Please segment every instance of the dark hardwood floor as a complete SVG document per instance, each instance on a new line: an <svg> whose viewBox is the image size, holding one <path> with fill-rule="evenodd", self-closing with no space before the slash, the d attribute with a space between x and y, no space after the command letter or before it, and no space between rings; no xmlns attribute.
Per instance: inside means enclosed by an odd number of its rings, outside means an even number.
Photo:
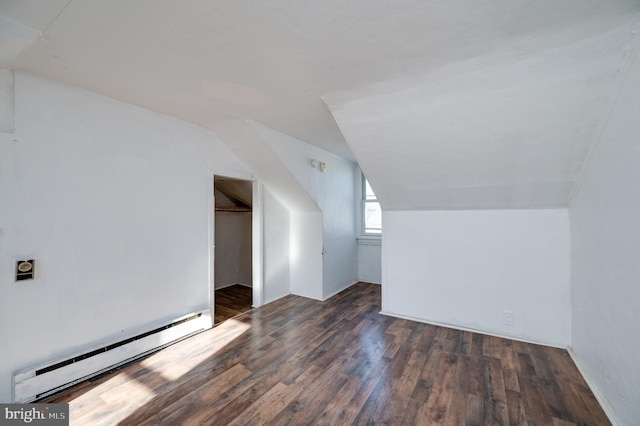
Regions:
<svg viewBox="0 0 640 426"><path fill-rule="evenodd" d="M215 291L215 301L214 324L217 324L242 313L252 309L252 288L236 284L232 286L226 287Z"/></svg>
<svg viewBox="0 0 640 426"><path fill-rule="evenodd" d="M71 424L86 425L210 425L234 424L312 425L319 424L470 425L482 424L510 425L605 425L610 424L566 351L463 331L439 327L380 315L380 286L359 283L324 302L290 296L248 312L92 382L81 384L48 401L70 403Z"/></svg>

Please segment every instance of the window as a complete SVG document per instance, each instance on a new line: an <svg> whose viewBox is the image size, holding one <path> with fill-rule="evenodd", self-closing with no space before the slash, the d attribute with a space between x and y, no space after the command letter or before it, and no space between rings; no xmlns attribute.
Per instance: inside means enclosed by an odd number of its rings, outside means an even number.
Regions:
<svg viewBox="0 0 640 426"><path fill-rule="evenodd" d="M382 210L376 195L371 186L359 169L356 175L356 184L354 200L356 216L355 217L358 245L375 245L379 246L381 244L382 228Z"/></svg>
<svg viewBox="0 0 640 426"><path fill-rule="evenodd" d="M364 236L379 236L382 231L382 213L380 204L368 181L364 177L362 178L363 186L362 190L363 196L363 220Z"/></svg>

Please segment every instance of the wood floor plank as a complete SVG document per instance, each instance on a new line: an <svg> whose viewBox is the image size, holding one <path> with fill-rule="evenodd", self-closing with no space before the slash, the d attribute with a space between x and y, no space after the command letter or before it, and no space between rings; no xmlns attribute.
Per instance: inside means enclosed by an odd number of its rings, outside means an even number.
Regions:
<svg viewBox="0 0 640 426"><path fill-rule="evenodd" d="M468 369L469 373L468 378L468 393L480 397L482 400L484 397L484 357L474 357L469 358L468 365Z"/></svg>
<svg viewBox="0 0 640 426"><path fill-rule="evenodd" d="M239 416L253 404L280 382L284 377L286 373L283 369L264 369L258 373L251 375L228 391L233 396L225 399L226 404L216 412L216 418L225 419L225 424Z"/></svg>
<svg viewBox="0 0 640 426"><path fill-rule="evenodd" d="M442 355L442 348L435 345L431 349L427 354L427 359L421 372L412 395L412 399L414 399L421 403L425 403L430 395L438 368L440 358Z"/></svg>
<svg viewBox="0 0 640 426"><path fill-rule="evenodd" d="M461 425L466 423L467 413L467 404L469 369L469 365L470 357L463 354L459 354L453 392L450 408L450 424ZM471 342L471 338L467 341Z"/></svg>
<svg viewBox="0 0 640 426"><path fill-rule="evenodd" d="M466 419L465 425L469 426L484 425L484 410L483 399L481 396L470 394L467 395L466 412Z"/></svg>
<svg viewBox="0 0 640 426"><path fill-rule="evenodd" d="M249 310L252 308L252 288L242 285L236 284L231 286L215 290L214 323L217 324L236 316Z"/></svg>
<svg viewBox="0 0 640 426"><path fill-rule="evenodd" d="M438 327L428 324L424 324L421 328L422 330L420 334L416 348L416 350L425 352L429 352L433 346L433 343Z"/></svg>
<svg viewBox="0 0 640 426"><path fill-rule="evenodd" d="M417 383L420 377L420 372L422 371L427 360L427 354L419 351L413 351L403 370L401 375L396 380L396 387L401 394L411 398L417 385Z"/></svg>
<svg viewBox="0 0 640 426"><path fill-rule="evenodd" d="M472 342L472 347L471 356L478 357L484 356L483 355L483 334L473 333Z"/></svg>
<svg viewBox="0 0 640 426"><path fill-rule="evenodd" d="M343 387L348 383L349 378L345 375L332 372L327 375L330 379L326 382L320 381L316 384L307 388L302 394L306 393L305 398L300 401L298 407L304 407L304 409L299 409L288 424L319 424L317 418L321 416L331 402Z"/></svg>
<svg viewBox="0 0 640 426"><path fill-rule="evenodd" d="M499 358L503 367L503 373L505 385L505 389L517 392L520 391L517 374L519 365L517 361L517 355L511 340L505 339L501 339L501 349Z"/></svg>
<svg viewBox="0 0 640 426"><path fill-rule="evenodd" d="M352 363L354 362L347 357L341 357L339 361L333 364L327 369L317 367L321 372L311 381L304 383L304 392L301 392L287 404L285 408L275 417L273 418L273 422L277 424L312 424L310 422L323 411L333 393L337 392L344 384L348 380L348 376L339 373L345 365ZM315 410L306 408L311 405L315 406Z"/></svg>
<svg viewBox="0 0 640 426"><path fill-rule="evenodd" d="M349 401L355 396L358 391L358 382L349 378L348 377L344 384L335 394L325 408L315 419L315 424L320 425L332 425L339 424L338 419L345 414L343 410Z"/></svg>
<svg viewBox="0 0 640 426"><path fill-rule="evenodd" d="M484 415L485 421L489 424L503 425L509 423L507 404L502 365L500 359L485 357L484 362L484 404L485 410Z"/></svg>
<svg viewBox="0 0 640 426"><path fill-rule="evenodd" d="M455 380L457 368L458 355L452 353L444 352L439 359L438 365L432 388L423 410L422 411L422 416L418 421L430 424L438 424L447 425L451 414L449 411L450 404L453 397L453 391L455 387Z"/></svg>
<svg viewBox="0 0 640 426"><path fill-rule="evenodd" d="M354 423L357 424L374 424L379 417L385 414L392 391L392 385L388 377L382 377L378 382L375 388L360 411Z"/></svg>
<svg viewBox="0 0 640 426"><path fill-rule="evenodd" d="M575 423L580 424L591 424L606 425L610 424L606 416L575 365L566 350L549 348L545 352L550 365L550 369L554 376L555 381Z"/></svg>
<svg viewBox="0 0 640 426"><path fill-rule="evenodd" d="M274 376L273 372L264 370L257 374L252 374L234 385L224 392L220 393L218 397L207 400L203 397L202 401L207 402L211 416L208 424L227 424L242 415L245 410L261 398L277 385L283 382L283 376ZM289 397L296 397L293 391ZM263 383L259 386L256 386L257 383ZM314 377L312 372L310 377ZM313 370L313 367L308 370Z"/></svg>
<svg viewBox="0 0 640 426"><path fill-rule="evenodd" d="M371 371L361 380L361 384L356 393L341 410L341 411L336 418L336 424L344 424L346 425L355 423L358 416L366 402L369 398L380 382L381 378L385 376L388 369L388 363L384 360L380 360L378 365L380 365L380 369ZM378 374L374 373L374 371L380 372Z"/></svg>
<svg viewBox="0 0 640 426"><path fill-rule="evenodd" d="M544 393L545 400L550 411L551 416L560 419L572 422L575 420L565 405L565 401L558 383L554 380L554 376L546 354L542 347L533 345L532 350L532 360L534 368L539 379L540 386Z"/></svg>
<svg viewBox="0 0 640 426"><path fill-rule="evenodd" d="M535 425L610 424L566 351L380 315L380 286L358 283L328 300L322 302L291 295L259 308L237 315L217 326L104 376L88 381L42 401L69 403L72 425L190 425L263 424L284 425L414 424L471 425L490 424Z"/></svg>
<svg viewBox="0 0 640 426"><path fill-rule="evenodd" d="M295 385L286 385L282 383L277 383L256 401L243 411L228 424L231 426L241 426L249 424L263 424L278 415L298 393L302 391L302 388L296 387L295 391L292 389Z"/></svg>
<svg viewBox="0 0 640 426"><path fill-rule="evenodd" d="M520 385L527 418L530 423L535 422L539 424L552 424L551 414L542 390L539 385L539 381L532 363L530 354L518 353L521 371L518 375Z"/></svg>
<svg viewBox="0 0 640 426"><path fill-rule="evenodd" d="M196 413L203 412L202 416L207 415L212 416L215 411L208 406L208 401L214 399L219 395L225 392L229 387L233 386L250 375L252 373L240 364L236 364L216 378L217 383L212 383L204 389L197 388L193 391L151 415L141 412L138 418L131 416L128 419L141 425L168 424L175 424L180 423L181 419L192 417Z"/></svg>
<svg viewBox="0 0 640 426"><path fill-rule="evenodd" d="M464 331L462 332L461 341L461 346L460 353L463 355L469 356L472 354L473 342L473 333L472 333L468 331Z"/></svg>
<svg viewBox="0 0 640 426"><path fill-rule="evenodd" d="M511 390L507 390L506 393L508 411L509 419L509 424L512 426L527 426L527 421L523 403L522 400L521 395L517 392Z"/></svg>

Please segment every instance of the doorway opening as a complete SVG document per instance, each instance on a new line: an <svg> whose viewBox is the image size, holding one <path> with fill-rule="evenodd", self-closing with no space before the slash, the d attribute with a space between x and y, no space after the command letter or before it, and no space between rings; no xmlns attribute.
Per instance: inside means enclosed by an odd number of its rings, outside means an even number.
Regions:
<svg viewBox="0 0 640 426"><path fill-rule="evenodd" d="M214 234L214 325L247 311L254 305L253 294L253 182L228 177L214 176L215 223Z"/></svg>

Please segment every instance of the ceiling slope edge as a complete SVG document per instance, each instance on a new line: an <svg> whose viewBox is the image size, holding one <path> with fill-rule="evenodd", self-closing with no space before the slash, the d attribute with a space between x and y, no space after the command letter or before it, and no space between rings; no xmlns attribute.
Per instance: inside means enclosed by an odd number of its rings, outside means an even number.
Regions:
<svg viewBox="0 0 640 426"><path fill-rule="evenodd" d="M240 119L227 119L217 121L207 126L228 148L240 161L244 163L269 190L287 209L297 212L320 212L318 205L314 202L270 146L262 137L256 128L252 126L251 121Z"/></svg>

